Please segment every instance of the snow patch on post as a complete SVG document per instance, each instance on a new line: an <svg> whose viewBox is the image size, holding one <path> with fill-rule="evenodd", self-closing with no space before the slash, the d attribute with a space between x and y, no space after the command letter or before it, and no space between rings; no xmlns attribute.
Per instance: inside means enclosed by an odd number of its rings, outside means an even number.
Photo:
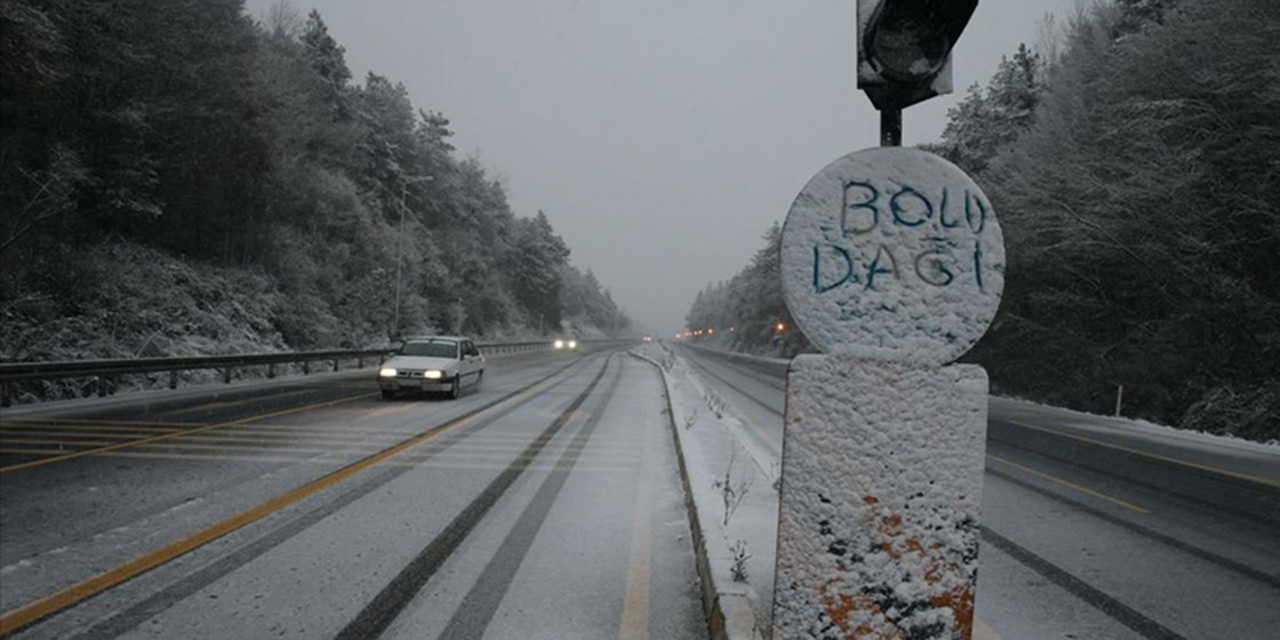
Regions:
<svg viewBox="0 0 1280 640"><path fill-rule="evenodd" d="M987 377L980 367L965 364L926 370L837 356L801 356L794 361L788 385L782 489L774 612L775 638L967 638L972 627L987 412Z"/></svg>

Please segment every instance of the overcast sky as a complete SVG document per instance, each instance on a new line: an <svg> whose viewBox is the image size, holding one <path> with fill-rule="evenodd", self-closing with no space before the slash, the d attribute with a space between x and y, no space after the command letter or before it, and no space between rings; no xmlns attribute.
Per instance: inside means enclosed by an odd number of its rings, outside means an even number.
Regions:
<svg viewBox="0 0 1280 640"><path fill-rule="evenodd" d="M301 10L319 9L335 38L346 47L347 61L358 81L370 70L404 83L416 107L440 111L451 120L459 153L477 157L504 182L516 213L529 216L542 208L571 248L575 265L593 270L636 321L666 335L680 327L696 292L708 283L729 278L761 247L761 236L773 222L782 220L797 192L815 172L840 155L878 143L878 115L855 86L855 0L363 0L293 0ZM904 113L904 144L936 141L946 123L946 112L973 82L987 82L1004 54L1036 39L1037 27L1047 13L1067 14L1076 0L982 0L955 52L955 93L912 107ZM275 0L249 0L250 11L259 16Z"/></svg>

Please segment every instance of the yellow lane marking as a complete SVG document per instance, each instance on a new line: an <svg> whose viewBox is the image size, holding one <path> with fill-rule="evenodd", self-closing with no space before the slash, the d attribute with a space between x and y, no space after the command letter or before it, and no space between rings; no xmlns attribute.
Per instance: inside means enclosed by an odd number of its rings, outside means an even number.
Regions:
<svg viewBox="0 0 1280 640"><path fill-rule="evenodd" d="M47 596L0 615L0 635L4 635L58 612L222 537L338 483L360 472L440 435L476 421L484 414L539 392L552 382L548 379L481 412L462 419L455 419L432 428L415 437L364 458L247 510L109 570L102 572ZM93 455L104 450L90 450L82 455Z"/></svg>
<svg viewBox="0 0 1280 640"><path fill-rule="evenodd" d="M66 432L93 432L97 434L109 435L116 433L141 434L164 433L173 432L198 426L198 423L185 425L182 427L155 427L133 426L99 426L86 424L78 425L29 425L21 424L0 426L0 435L17 432L34 432L46 434L56 434Z"/></svg>
<svg viewBox="0 0 1280 640"><path fill-rule="evenodd" d="M0 440L0 444L11 445L59 445L82 446L96 447L105 445L114 444L109 440L105 441L99 440L92 441L61 439L29 438L4 438Z"/></svg>
<svg viewBox="0 0 1280 640"><path fill-rule="evenodd" d="M203 441L242 440L260 440L268 442L325 441L357 441L379 438L391 439L408 437L420 432L420 429L345 431L337 429L326 430L316 429L293 432L262 431L244 425L236 427L229 427L212 432L178 435L183 440ZM90 430L76 431L47 431L46 430L25 430L0 431L0 440L12 438L37 437L50 438L73 437L106 438L122 438L130 436L145 437L156 434L144 433L136 434L99 432Z"/></svg>
<svg viewBox="0 0 1280 640"><path fill-rule="evenodd" d="M307 458L261 455L231 454L223 455L213 455L193 453L181 453L115 451L97 454L93 457L110 458L173 460L223 461L262 462L298 462L311 461L324 462L330 464L340 464L346 461L335 459ZM0 448L0 454L25 455L55 454L64 452L56 450Z"/></svg>
<svg viewBox="0 0 1280 640"><path fill-rule="evenodd" d="M352 458L305 457L258 454L215 454L115 451L98 454L93 457L172 461L203 461L226 462L315 464L332 466L350 463ZM463 461L440 460L431 458L425 459L407 455L401 459L384 461L380 466L389 467L412 467L454 470L503 470L510 464L510 459L494 463L470 463ZM591 466L580 461L574 466L554 466L541 461L525 468L534 471L562 472L575 471L598 473L635 473L638 469L637 460ZM21 455L46 455L62 453L64 451L41 449L18 449L0 448L0 454Z"/></svg>
<svg viewBox="0 0 1280 640"><path fill-rule="evenodd" d="M383 441L372 441L371 437L356 441L348 440L327 443L320 438L256 441L234 433L185 436L160 444L136 444L140 454L176 458L208 459L229 458L239 454L244 459L262 459L261 455L252 452L281 454L363 454L404 438L407 434L380 436ZM502 461L504 465L511 460L511 454L523 449L524 444L513 440L493 443L471 443L463 441L451 446L448 451L438 455L449 459ZM23 446L39 445L102 446L111 442L62 439L15 438L0 438L0 445ZM603 462L618 461L626 462L634 459L634 447L630 449L612 448L608 450L585 452L584 457ZM0 453L57 455L67 453L66 449L8 449L0 449ZM228 456L212 456L186 453L186 451L224 451ZM570 401L570 397L558 399L553 406L561 408ZM266 434L276 438L292 437ZM325 448L325 444L338 445ZM565 449L574 448L570 443ZM113 452L106 452L99 455L108 455ZM245 456L240 452L251 452Z"/></svg>
<svg viewBox="0 0 1280 640"><path fill-rule="evenodd" d="M236 400L216 401L199 404L189 407L172 410L156 414L162 416L172 416L216 409L222 409L245 405L255 402L273 401L279 399L295 396L312 391L304 388L277 394L269 394Z"/></svg>
<svg viewBox="0 0 1280 640"><path fill-rule="evenodd" d="M400 434L411 435L417 431L412 428L365 428L351 429L351 423L310 425L280 425L253 423L224 430L228 432L250 432L285 436L296 433L307 434ZM132 427L84 425L54 425L44 426L26 425L0 426L0 436L9 433L27 433L34 432L53 435L66 432L92 432L96 435L111 435L117 433L140 433L144 432L175 433L206 425L210 423L191 422L176 428L132 426Z"/></svg>
<svg viewBox="0 0 1280 640"><path fill-rule="evenodd" d="M206 461L311 463L329 465L350 463L352 456L341 458L318 456L303 457L273 454L298 452L290 450L273 450L257 454L250 454L229 452L225 454L207 454L175 451L170 452L118 451L95 454L94 457L165 460L181 461L186 460ZM459 458L423 458L406 455L399 461L385 461L382 466L435 467L451 469L504 469L512 462L510 457L494 458L495 462L491 464ZM596 470L605 471L636 471L638 461L632 458L617 460L597 460L602 465ZM17 455L50 455L65 453L65 450L0 448L0 454ZM359 455L363 453L358 451L343 452L325 449L322 453L340 455L344 453ZM578 468L583 468L583 460L579 458ZM550 467L529 467L545 469Z"/></svg>
<svg viewBox="0 0 1280 640"><path fill-rule="evenodd" d="M624 605L618 637L623 640L647 640L649 636L650 609L649 605L651 538L651 499L653 470L652 465L655 430L651 425L647 430L639 466L639 481L633 509L631 540Z"/></svg>
<svg viewBox="0 0 1280 640"><path fill-rule="evenodd" d="M1138 449L1091 438L1066 433L1053 429L1014 420L1004 421L1025 428L1121 451L1182 466L1236 478L1273 487L1280 488L1280 479L1265 478L1248 474L1230 471L1211 466L1144 451Z"/></svg>
<svg viewBox="0 0 1280 640"><path fill-rule="evenodd" d="M1000 636L997 634L988 626L979 619L975 618L975 623L973 631L973 640L1002 640Z"/></svg>
<svg viewBox="0 0 1280 640"><path fill-rule="evenodd" d="M987 454L987 458L1035 476L1061 485L1145 515L1151 514L1149 510L1106 494L1101 493L1078 484L1056 477L992 454Z"/></svg>
<svg viewBox="0 0 1280 640"><path fill-rule="evenodd" d="M413 435L418 432L412 424L400 425L392 425L385 427L373 428L355 427L349 422L341 423L320 423L301 425L258 423L239 425L224 431L240 433L245 432L254 433L288 435L297 434L377 434L400 435Z"/></svg>
<svg viewBox="0 0 1280 640"><path fill-rule="evenodd" d="M19 415L13 419L76 420L75 415L96 409L110 410L123 408L127 409L152 403L170 402L223 393L234 388L221 385L221 389L212 389L211 384L192 386L177 390L171 390L146 397L134 397L129 395L115 396L96 407L73 406L52 409L44 408L33 411L31 418L23 418ZM258 384L262 387L273 389L293 389L305 387L316 388L334 388L349 389L353 380L306 380L299 380L274 384L266 380L260 380ZM354 380L362 386L364 381ZM13 408L10 413L21 408ZM349 378L358 378L354 374ZM359 370L349 370L354 373ZM151 389L157 392L161 389ZM322 372L327 375L331 372Z"/></svg>
<svg viewBox="0 0 1280 640"><path fill-rule="evenodd" d="M389 444L389 442L375 443L371 442L364 446L353 444L346 448L328 447L284 446L286 445L268 446L247 443L243 444L189 444L169 442L161 444L137 444L136 448L144 450L179 451L246 451L308 453L320 454L325 453L357 453L361 451L366 451ZM41 441L29 440L21 442L7 442L3 444L80 444L75 442L55 441ZM82 443L86 445L93 445L98 443Z"/></svg>
<svg viewBox="0 0 1280 640"><path fill-rule="evenodd" d="M371 397L378 394L370 393L312 404L260 415L251 416L232 421L203 426L183 431L159 435L66 454L12 465L0 468L0 473L22 470L127 447L167 440L179 436L251 422L255 420L281 416Z"/></svg>
<svg viewBox="0 0 1280 640"><path fill-rule="evenodd" d="M0 454L21 455L54 455L66 453L66 450L50 449L20 449L5 447L0 449Z"/></svg>
<svg viewBox="0 0 1280 640"><path fill-rule="evenodd" d="M418 408L420 405L410 403L392 404L373 411L354 420L358 422L381 417L403 413L411 409Z"/></svg>
<svg viewBox="0 0 1280 640"><path fill-rule="evenodd" d="M326 443L341 444L359 443L370 440L380 439L390 441L413 435L418 432L390 433L345 433L318 434L261 433L228 429L210 433L180 436L181 441L210 442L259 442L265 445L295 443L320 444ZM0 432L0 443L25 441L31 438L57 438L57 442L69 441L65 438L117 438L126 438L131 434L111 434L88 432L59 432L55 433L36 431L32 432ZM137 437L145 437L152 434L133 434Z"/></svg>
<svg viewBox="0 0 1280 640"><path fill-rule="evenodd" d="M101 438L118 440L122 438L142 438L157 435L153 433L125 432L114 433L91 431L51 431L38 429L36 430L0 430L0 442L13 439L34 438Z"/></svg>
<svg viewBox="0 0 1280 640"><path fill-rule="evenodd" d="M42 418L38 417L26 418L19 417L11 420L6 420L2 426L16 425L35 426L60 426L85 424L98 425L127 426L166 426L180 428L192 427L191 423L138 420L118 420L94 418Z"/></svg>

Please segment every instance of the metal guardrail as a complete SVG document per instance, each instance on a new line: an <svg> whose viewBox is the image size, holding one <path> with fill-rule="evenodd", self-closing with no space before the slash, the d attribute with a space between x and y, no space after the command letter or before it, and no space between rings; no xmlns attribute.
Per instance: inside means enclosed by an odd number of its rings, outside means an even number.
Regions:
<svg viewBox="0 0 1280 640"><path fill-rule="evenodd" d="M761 357L704 346L681 342L680 347L689 349L709 357L740 364L768 375L785 379L790 365L790 360L785 359Z"/></svg>
<svg viewBox="0 0 1280 640"><path fill-rule="evenodd" d="M161 372L169 372L168 387L177 388L179 372L214 369L222 371L223 383L230 383L233 371L238 368L267 366L267 378L275 378L278 364L302 364L304 375L310 373L314 362L330 363L333 371L338 371L341 362L354 360L358 368L363 368L366 362L377 363L391 354L394 348L364 350L333 350L201 356L38 362L0 363L0 403L7 407L12 403L11 385L20 382L56 380L74 378L98 378L98 397L108 395L107 379L117 376L138 375ZM475 344L485 355L496 355L553 349L551 340ZM629 344L632 340L587 339L578 341L583 345Z"/></svg>

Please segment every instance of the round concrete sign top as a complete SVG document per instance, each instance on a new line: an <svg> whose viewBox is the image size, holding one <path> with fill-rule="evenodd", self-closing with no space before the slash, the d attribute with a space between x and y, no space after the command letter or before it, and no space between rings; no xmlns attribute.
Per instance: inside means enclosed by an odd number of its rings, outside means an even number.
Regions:
<svg viewBox="0 0 1280 640"><path fill-rule="evenodd" d="M785 222L781 244L781 267L784 293L789 310L809 340L826 353L925 365L952 362L964 354L985 333L997 310L1003 291L1005 259L1002 233L989 201L972 179L952 163L930 153L907 148L883 147L855 152L838 159L816 174L795 199Z"/></svg>

